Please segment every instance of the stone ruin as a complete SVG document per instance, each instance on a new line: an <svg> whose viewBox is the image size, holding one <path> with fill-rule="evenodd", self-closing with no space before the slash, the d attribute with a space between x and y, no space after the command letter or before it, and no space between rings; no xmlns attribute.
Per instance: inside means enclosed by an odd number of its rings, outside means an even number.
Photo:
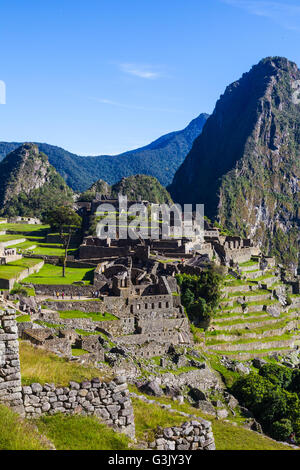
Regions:
<svg viewBox="0 0 300 470"><path fill-rule="evenodd" d="M98 378L80 383L70 382L69 387L58 387L53 384L44 384L34 383L29 386L21 386L21 379L18 334L15 311L11 309L0 310L0 402L8 406L23 417L30 418L36 418L46 413L51 414L57 413L91 415L97 416L106 424L115 430L128 435L131 439L135 439L135 428L132 404L125 377L118 377L109 383L101 382Z"/></svg>
<svg viewBox="0 0 300 470"><path fill-rule="evenodd" d="M251 256L260 254L260 250L251 240L240 237L235 237L222 234L221 229L212 225L206 220L204 220L204 227L200 226L198 221L194 218L190 221L184 221L184 237L182 237L183 222L181 214L176 214L176 206L172 206L168 229L169 238L165 238L162 233L162 227L159 226L157 239L142 239L140 236L135 239L123 239L118 237L101 239L95 235L91 235L84 238L79 250L79 258L83 260L112 260L124 256L129 256L139 247L147 246L152 254L163 256L167 258L174 258L186 260L198 255L204 255L218 264L229 266L233 263L250 261ZM83 217L88 220L97 215L97 210L99 205L100 199L96 199L91 203L87 204L83 203L81 207ZM104 201L114 207L117 214L119 213L120 203L122 197L120 194L118 199ZM141 201L127 201L129 211L130 206ZM189 231L189 224L194 226L194 230ZM151 204L147 201L142 201L147 207ZM181 236L176 234L177 224Z"/></svg>
<svg viewBox="0 0 300 470"><path fill-rule="evenodd" d="M149 444L149 448L153 450L182 451L209 450L216 450L215 443L211 425L209 421L199 418L199 419L184 423L180 426L176 426L162 429L163 428L158 428L155 433L155 440Z"/></svg>
<svg viewBox="0 0 300 470"><path fill-rule="evenodd" d="M13 262L17 260L22 258L22 256L17 254L17 252L16 248L6 248L4 244L0 244L0 265L2 265L6 264L10 262Z"/></svg>

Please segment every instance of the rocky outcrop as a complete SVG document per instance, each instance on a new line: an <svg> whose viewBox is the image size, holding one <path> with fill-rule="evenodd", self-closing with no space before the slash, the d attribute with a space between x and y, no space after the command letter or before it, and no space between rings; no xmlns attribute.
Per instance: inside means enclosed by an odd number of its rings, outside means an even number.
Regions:
<svg viewBox="0 0 300 470"><path fill-rule="evenodd" d="M66 202L72 203L72 192L68 187L62 178L50 164L46 155L39 152L37 146L30 144L25 144L20 147L8 155L0 164L0 197L1 213L12 216L18 215L19 216L31 217L35 216L40 217L49 209Z"/></svg>
<svg viewBox="0 0 300 470"><path fill-rule="evenodd" d="M252 238L267 252L275 256L292 268L296 266L298 250L299 228L299 192L300 114L299 95L300 71L296 65L284 58L271 57L261 61L240 79L229 86L216 104L214 112L207 121L201 134L195 141L191 151L175 175L173 182L169 189L175 202L186 203L203 203L205 207L205 215L212 218L218 218L222 226L236 233Z"/></svg>

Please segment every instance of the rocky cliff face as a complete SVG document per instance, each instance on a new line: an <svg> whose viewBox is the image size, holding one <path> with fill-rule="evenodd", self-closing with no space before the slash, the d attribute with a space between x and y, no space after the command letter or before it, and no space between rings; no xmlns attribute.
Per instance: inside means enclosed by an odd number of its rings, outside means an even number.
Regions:
<svg viewBox="0 0 300 470"><path fill-rule="evenodd" d="M196 140L191 151L175 175L173 182L169 189L175 202L186 203L204 203L206 215L211 218L217 218L224 227L245 236L251 236L269 253L274 254L286 264L294 267L297 263L300 217L299 201L300 155L300 71L296 65L284 58L274 57L265 59L255 66L238 81L230 85L217 103L213 114L208 120L201 135Z"/></svg>
<svg viewBox="0 0 300 470"><path fill-rule="evenodd" d="M34 216L42 217L47 209L63 203L72 203L72 192L67 186L63 179L50 164L46 155L40 152L35 144L24 144L8 155L0 164L1 181L0 190L0 209L2 214L9 215Z"/></svg>

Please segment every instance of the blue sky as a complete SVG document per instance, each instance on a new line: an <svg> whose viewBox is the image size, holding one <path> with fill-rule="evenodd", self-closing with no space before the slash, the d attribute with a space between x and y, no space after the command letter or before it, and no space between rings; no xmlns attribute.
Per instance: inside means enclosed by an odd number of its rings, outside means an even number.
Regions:
<svg viewBox="0 0 300 470"><path fill-rule="evenodd" d="M0 141L38 141L60 146L82 155L114 154L144 145L165 133L183 128L201 112L212 112L216 101L229 83L237 79L261 58L272 55L286 56L300 65L300 0L84 0L0 0L0 27L1 53L0 80L6 83L6 105L0 104Z"/></svg>

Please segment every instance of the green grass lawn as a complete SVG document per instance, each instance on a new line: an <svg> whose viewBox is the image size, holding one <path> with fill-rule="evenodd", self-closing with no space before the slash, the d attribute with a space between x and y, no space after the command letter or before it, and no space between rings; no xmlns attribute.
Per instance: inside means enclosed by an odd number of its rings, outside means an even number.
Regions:
<svg viewBox="0 0 300 470"><path fill-rule="evenodd" d="M44 416L35 421L38 428L39 432L43 434L54 443L57 450L126 450L130 441L128 437L123 434L115 432L100 422L96 417L90 416L66 416L62 414L58 414L51 416Z"/></svg>
<svg viewBox="0 0 300 470"><path fill-rule="evenodd" d="M69 285L75 282L82 281L87 285L93 284L93 277L94 269L88 268L66 268L66 277L62 277L62 267L48 264L45 264L39 272L28 277L22 282L27 283L37 284L58 285Z"/></svg>
<svg viewBox="0 0 300 470"><path fill-rule="evenodd" d="M26 269L34 266L38 264L43 260L40 259L39 259L22 258L22 259L9 263L0 266L0 278L3 279L11 279L18 275Z"/></svg>
<svg viewBox="0 0 300 470"><path fill-rule="evenodd" d="M50 228L50 226L48 225L41 225L35 224L37 225L25 224L13 224L7 223L9 224L1 224L0 226L1 230L11 231L15 232L24 233L37 233L41 232L43 233L47 232Z"/></svg>
<svg viewBox="0 0 300 470"><path fill-rule="evenodd" d="M89 354L89 352L83 349L77 348L73 348L72 346L72 355L75 356L79 356L87 354Z"/></svg>
<svg viewBox="0 0 300 470"><path fill-rule="evenodd" d="M31 320L31 319L30 315L19 315L18 317L17 315L16 321L19 322L30 322Z"/></svg>
<svg viewBox="0 0 300 470"><path fill-rule="evenodd" d="M27 240L27 241L14 245L6 247L9 248L16 248L18 250L27 250L32 247L37 245L38 244L34 241L31 241Z"/></svg>
<svg viewBox="0 0 300 470"><path fill-rule="evenodd" d="M21 241L22 237L24 240L24 238L21 234L19 235L12 235L6 234L8 235L0 235L0 243L4 243L6 242L20 239ZM1 231L1 227L0 225L0 229ZM16 246L15 244L14 246Z"/></svg>
<svg viewBox="0 0 300 470"><path fill-rule="evenodd" d="M223 420L217 420L211 416L206 415L186 403L181 405L177 402L173 402L170 398L156 398L151 396L150 398L161 403L169 404L175 409L204 418L211 421L217 450L290 450L287 446L274 441L266 437L230 423ZM145 403L137 399L133 399L133 403L135 419L137 439L152 442L154 435L153 431L157 426L168 427L178 425L190 419L175 413L171 413L155 405ZM130 389L134 388L130 385Z"/></svg>
<svg viewBox="0 0 300 470"><path fill-rule="evenodd" d="M98 331L96 331L92 332L81 329L76 329L75 332L82 336L93 336L97 335L99 336L102 334Z"/></svg>
<svg viewBox="0 0 300 470"><path fill-rule="evenodd" d="M55 244L43 243L44 238L37 237L36 239L26 239L26 241L15 245L12 245L11 248L15 248L23 252L29 252L35 254L41 255L56 256L64 256L65 252L64 248L63 248L62 244ZM68 255L72 255L77 251L77 247L72 247L68 249ZM19 238L21 237L16 237ZM9 248L11 247L6 247Z"/></svg>
<svg viewBox="0 0 300 470"><path fill-rule="evenodd" d="M117 320L117 317L116 317L112 314L105 312L106 313L90 312L88 313L77 310L72 310L70 311L58 311L60 315L60 318L64 319L81 318L89 318L93 320L94 321L104 321Z"/></svg>
<svg viewBox="0 0 300 470"><path fill-rule="evenodd" d="M109 379L109 376L101 371L91 366L85 366L76 363L70 362L66 358L59 357L54 354L38 348L34 348L33 346L22 340L19 341L20 349L20 355L22 382L23 385L28 385L35 382L43 384L48 383L54 383L58 386L68 386L70 381L75 381L79 382L97 377L103 380Z"/></svg>
<svg viewBox="0 0 300 470"><path fill-rule="evenodd" d="M18 450L46 450L50 448L37 430L33 423L26 420L22 420L17 414L7 407L0 405L0 450L9 450L13 451Z"/></svg>
<svg viewBox="0 0 300 470"><path fill-rule="evenodd" d="M64 256L65 252L65 251L61 244L50 244L38 243L38 245L33 251L34 254L46 255L53 256ZM71 248L68 250L68 254L71 255L78 249L76 248Z"/></svg>

